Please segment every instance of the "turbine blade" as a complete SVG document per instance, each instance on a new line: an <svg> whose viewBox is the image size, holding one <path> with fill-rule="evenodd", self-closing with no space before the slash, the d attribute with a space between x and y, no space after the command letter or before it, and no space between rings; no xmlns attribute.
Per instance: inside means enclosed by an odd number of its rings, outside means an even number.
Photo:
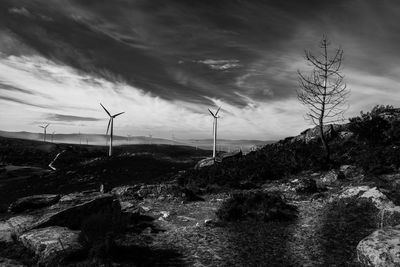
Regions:
<svg viewBox="0 0 400 267"><path fill-rule="evenodd" d="M110 127L111 121L111 117L108 123L106 134L107 136L108 134L108 132Z"/></svg>
<svg viewBox="0 0 400 267"><path fill-rule="evenodd" d="M100 104L107 114L111 117L111 115L105 107L100 103Z"/></svg>
<svg viewBox="0 0 400 267"><path fill-rule="evenodd" d="M221 107L219 107L215 114L216 117L219 111L220 111Z"/></svg>
<svg viewBox="0 0 400 267"><path fill-rule="evenodd" d="M215 117L215 116L209 108L208 110L213 117Z"/></svg>
<svg viewBox="0 0 400 267"><path fill-rule="evenodd" d="M119 113L118 113L112 116L114 118L126 112L121 112Z"/></svg>
<svg viewBox="0 0 400 267"><path fill-rule="evenodd" d="M44 126L43 126L39 126L37 127L44 128Z"/></svg>

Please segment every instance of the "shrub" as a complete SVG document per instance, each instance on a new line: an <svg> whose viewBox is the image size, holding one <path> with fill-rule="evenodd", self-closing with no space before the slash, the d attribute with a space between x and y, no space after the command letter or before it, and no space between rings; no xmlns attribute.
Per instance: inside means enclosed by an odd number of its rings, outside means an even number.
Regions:
<svg viewBox="0 0 400 267"><path fill-rule="evenodd" d="M295 218L297 213L297 208L287 204L279 194L275 193L271 193L247 191L233 194L231 198L224 202L216 214L219 219L223 221L235 221L250 218L267 221L272 220L289 220Z"/></svg>
<svg viewBox="0 0 400 267"><path fill-rule="evenodd" d="M322 225L318 231L322 236L323 242L321 247L325 253L324 257L326 266L333 264L341 266L351 266L355 259L356 247L359 241L370 234L377 226L377 219L378 210L370 200L366 199L346 198L342 199L339 199L327 205L323 210Z"/></svg>
<svg viewBox="0 0 400 267"><path fill-rule="evenodd" d="M82 223L81 230L79 238L80 242L89 250L89 257L95 261L100 260L105 260L111 257L111 253L115 246L114 243L114 238L119 234L125 231L127 221L124 217L120 216L110 216L110 214L99 213L90 216Z"/></svg>

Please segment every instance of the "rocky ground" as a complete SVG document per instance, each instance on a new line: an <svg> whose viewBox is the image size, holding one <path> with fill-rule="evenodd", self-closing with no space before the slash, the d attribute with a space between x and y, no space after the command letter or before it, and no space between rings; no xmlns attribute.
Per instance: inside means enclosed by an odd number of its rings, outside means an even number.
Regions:
<svg viewBox="0 0 400 267"><path fill-rule="evenodd" d="M173 182L153 185L137 185L116 187L109 193L86 192L60 196L49 195L18 200L9 208L15 213L9 213L0 224L0 248L11 247L22 252L17 255L8 249L0 250L0 263L6 266L27 266L38 263L51 267L53 258L64 254L75 255L85 250L79 240L80 224L91 214L101 213L111 215L117 212L134 219L124 234L114 236L119 251L112 256L108 263L114 266L363 266L370 266L385 266L396 261L398 245L393 239L399 238L399 229L391 227L400 224L400 209L380 191L388 190L383 187L378 188L355 167L343 166L342 172L312 173L303 173L278 182L271 182L251 191L274 192L279 191L289 203L298 208L298 218L288 221L275 221L249 220L234 222L221 222L215 213L234 191L204 195L201 199L190 192L178 188ZM63 263L70 266L94 266L82 256Z"/></svg>

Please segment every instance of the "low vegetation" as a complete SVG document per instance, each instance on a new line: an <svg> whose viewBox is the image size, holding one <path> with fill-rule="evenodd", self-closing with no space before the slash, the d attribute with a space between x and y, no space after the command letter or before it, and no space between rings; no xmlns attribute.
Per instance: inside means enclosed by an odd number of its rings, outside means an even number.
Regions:
<svg viewBox="0 0 400 267"><path fill-rule="evenodd" d="M277 143L268 145L241 158L228 160L199 170L189 170L180 180L181 184L193 188L201 188L208 192L240 188L243 183L251 182L257 184L261 184L273 180L278 180L290 174L296 174L302 171L322 171L348 164L359 166L368 174L379 174L390 173L397 170L400 166L400 118L400 112L391 106L376 106L371 112L363 113L357 117L351 118L349 123L345 127L353 134L350 138L342 139L333 134L329 142L331 150L331 160L328 165L324 159L324 151L321 141L317 138L307 143L288 138Z"/></svg>
<svg viewBox="0 0 400 267"><path fill-rule="evenodd" d="M225 201L217 212L217 217L222 221L235 221L247 219L253 219L266 221L277 220L289 220L295 218L297 210L294 206L287 204L281 196L277 193L267 193L259 191L243 191L245 192L235 193L229 199Z"/></svg>

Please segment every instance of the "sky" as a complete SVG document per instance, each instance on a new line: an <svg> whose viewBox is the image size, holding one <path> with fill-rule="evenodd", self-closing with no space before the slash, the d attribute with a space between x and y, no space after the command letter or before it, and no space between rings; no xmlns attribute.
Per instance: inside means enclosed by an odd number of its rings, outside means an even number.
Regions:
<svg viewBox="0 0 400 267"><path fill-rule="evenodd" d="M114 120L115 135L150 135L166 138L212 138L212 118L207 109L215 110L221 105L218 133L220 138L274 140L298 134L311 125L303 118L307 110L297 101L298 71L309 72L304 56L304 49L318 53L318 44L324 34L329 37L332 50L341 47L344 51L343 72L347 86L351 90L346 118L358 115L361 110L367 111L377 104L397 105L400 100L400 23L400 2L395 0L287 0L283 1L261 0L85 0L0 0L0 130L40 132L39 124L50 123L48 131L59 133L105 133L108 117L101 107L100 102L112 113L126 112Z"/></svg>

